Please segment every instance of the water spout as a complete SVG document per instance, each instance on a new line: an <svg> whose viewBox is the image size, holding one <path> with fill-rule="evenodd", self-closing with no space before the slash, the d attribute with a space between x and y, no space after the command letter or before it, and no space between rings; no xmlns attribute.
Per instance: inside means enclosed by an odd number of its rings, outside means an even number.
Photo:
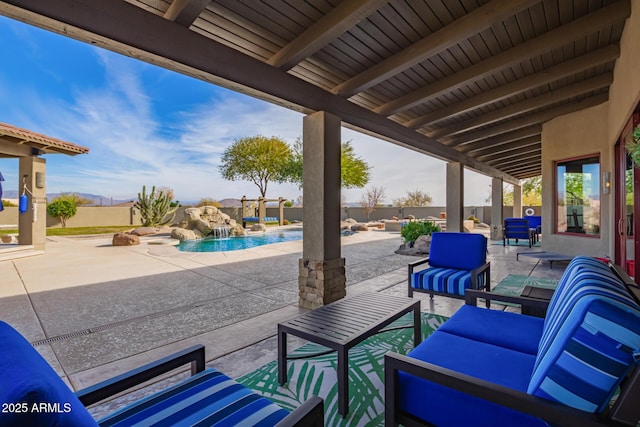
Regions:
<svg viewBox="0 0 640 427"><path fill-rule="evenodd" d="M229 238L230 236L230 227L227 225L215 225L212 229L210 236L214 238L222 239Z"/></svg>

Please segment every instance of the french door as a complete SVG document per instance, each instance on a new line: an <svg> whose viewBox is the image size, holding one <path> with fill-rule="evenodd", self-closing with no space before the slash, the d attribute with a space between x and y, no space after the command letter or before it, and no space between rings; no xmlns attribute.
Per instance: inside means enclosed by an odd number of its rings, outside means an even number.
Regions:
<svg viewBox="0 0 640 427"><path fill-rule="evenodd" d="M640 122L640 114L635 113L628 121L615 147L615 178L616 182L615 188L615 247L614 262L627 269L629 274L634 277L640 277L640 262L635 263L635 254L640 254L640 169L634 165L625 149L625 142L633 138L633 130Z"/></svg>

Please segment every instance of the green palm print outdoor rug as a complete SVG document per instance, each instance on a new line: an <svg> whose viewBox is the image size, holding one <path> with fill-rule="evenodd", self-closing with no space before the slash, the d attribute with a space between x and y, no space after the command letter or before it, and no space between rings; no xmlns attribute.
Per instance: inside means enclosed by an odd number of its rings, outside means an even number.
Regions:
<svg viewBox="0 0 640 427"><path fill-rule="evenodd" d="M381 333L369 338L349 351L349 414L344 420L338 413L336 363L336 352L307 359L289 360L287 365L289 382L281 387L277 381L277 361L270 362L257 370L238 379L238 381L287 409L294 409L311 396L316 395L325 399L325 425L330 426L384 426L384 355L389 351L405 354L413 348L413 328L405 328ZM447 317L422 312L422 337L428 336L445 321ZM309 343L290 353L289 357L313 354L328 350L327 348L313 343ZM391 325L391 327L412 324L412 314L408 314Z"/></svg>

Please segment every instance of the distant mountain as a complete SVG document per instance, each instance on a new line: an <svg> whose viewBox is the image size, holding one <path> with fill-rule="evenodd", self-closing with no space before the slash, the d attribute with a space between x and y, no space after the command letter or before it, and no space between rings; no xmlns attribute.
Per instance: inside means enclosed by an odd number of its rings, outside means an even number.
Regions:
<svg viewBox="0 0 640 427"><path fill-rule="evenodd" d="M115 199L107 197L101 195L97 195L88 193L76 193L79 197L85 198L92 201L93 203L87 206L110 206L122 203L129 202L133 200L137 200L137 197L133 197L129 199ZM19 197L19 192L15 190L7 190L3 191L2 198L9 199L15 199ZM47 193L47 199L51 200L59 196L64 193Z"/></svg>
<svg viewBox="0 0 640 427"><path fill-rule="evenodd" d="M75 193L79 196L90 200L94 203L86 206L110 206L117 205L133 201L137 201L137 196L127 199L115 199L99 195L87 193ZM228 198L218 201L224 207L232 207L237 208L241 207L241 203L240 199ZM17 199L19 195L18 191L12 190L4 190L2 197L4 199ZM195 205L200 201L180 201L181 206ZM47 193L47 199L51 200L59 196L64 193Z"/></svg>

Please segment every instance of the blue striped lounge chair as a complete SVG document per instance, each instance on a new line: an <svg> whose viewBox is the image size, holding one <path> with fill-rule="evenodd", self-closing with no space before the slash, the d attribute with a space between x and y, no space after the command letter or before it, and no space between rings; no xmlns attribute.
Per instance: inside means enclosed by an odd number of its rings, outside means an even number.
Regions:
<svg viewBox="0 0 640 427"><path fill-rule="evenodd" d="M4 322L0 322L0 401L4 406L0 418L0 425L4 427L41 427L140 426L315 426L320 427L324 425L323 399L312 397L291 413L218 371L214 369L205 369L204 346L198 345L73 394L73 392L29 342L12 327ZM86 407L187 364L191 364L191 376L175 385L129 405L96 422Z"/></svg>

